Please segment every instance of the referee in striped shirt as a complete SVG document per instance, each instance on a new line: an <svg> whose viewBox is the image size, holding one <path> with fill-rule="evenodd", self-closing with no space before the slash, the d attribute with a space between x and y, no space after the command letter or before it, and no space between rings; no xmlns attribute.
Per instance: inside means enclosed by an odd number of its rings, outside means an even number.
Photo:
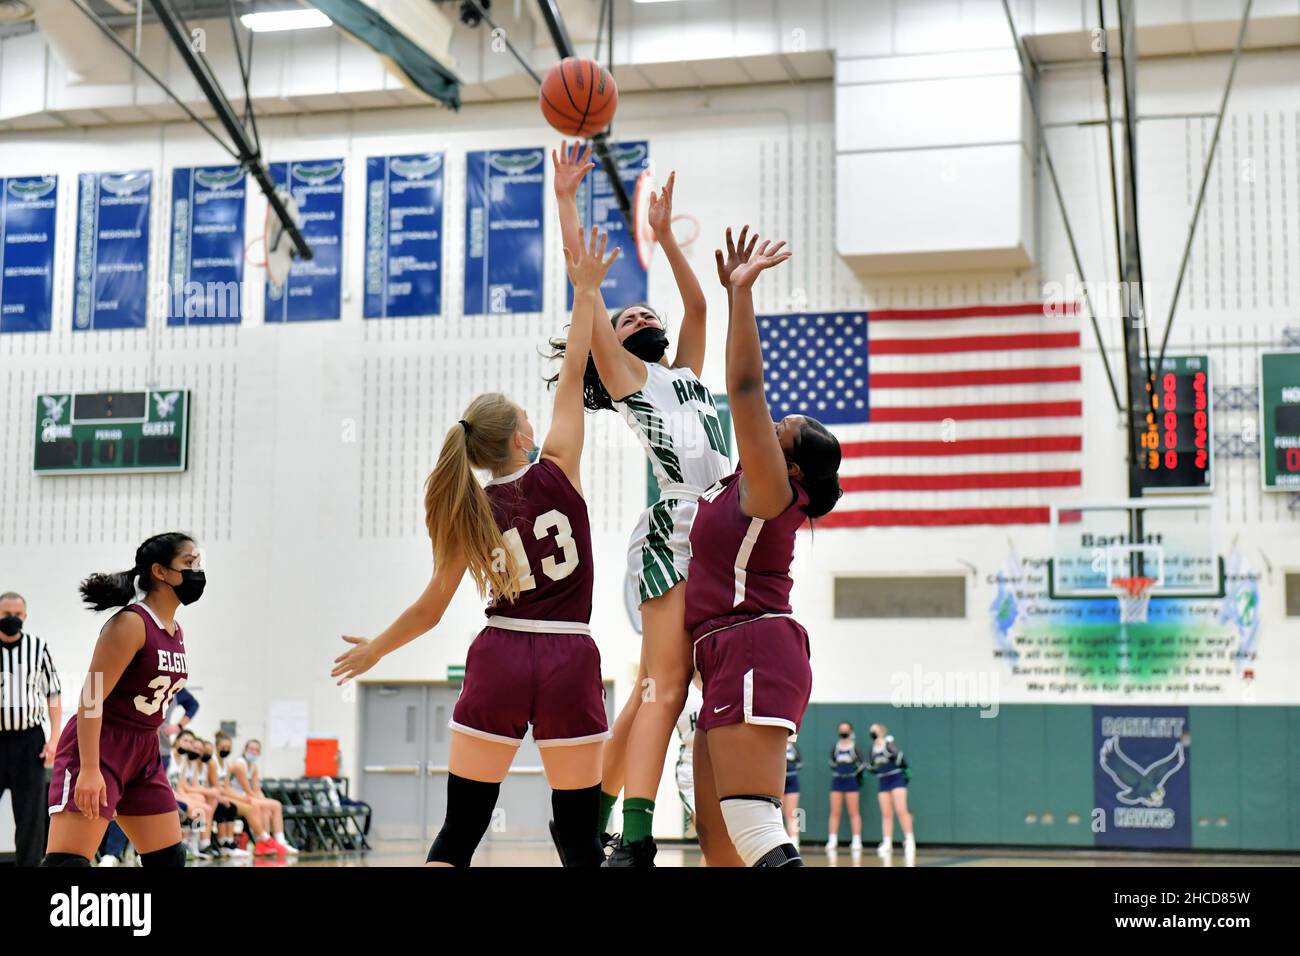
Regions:
<svg viewBox="0 0 1300 956"><path fill-rule="evenodd" d="M16 861L19 866L38 867L46 848L48 789L45 770L52 766L62 726L60 682L46 643L23 629L27 608L22 596L14 592L0 593L0 796L11 790L16 832ZM43 725L48 710L51 733L48 741L45 736Z"/></svg>

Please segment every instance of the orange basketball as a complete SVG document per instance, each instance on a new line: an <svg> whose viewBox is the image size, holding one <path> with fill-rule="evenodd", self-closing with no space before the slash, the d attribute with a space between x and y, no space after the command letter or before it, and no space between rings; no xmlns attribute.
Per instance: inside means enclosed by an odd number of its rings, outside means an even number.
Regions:
<svg viewBox="0 0 1300 956"><path fill-rule="evenodd" d="M618 98L615 82L607 70L592 60L573 57L568 57L552 68L543 81L539 98L540 107L547 122L557 131L567 136L588 138L606 129L614 117Z"/></svg>

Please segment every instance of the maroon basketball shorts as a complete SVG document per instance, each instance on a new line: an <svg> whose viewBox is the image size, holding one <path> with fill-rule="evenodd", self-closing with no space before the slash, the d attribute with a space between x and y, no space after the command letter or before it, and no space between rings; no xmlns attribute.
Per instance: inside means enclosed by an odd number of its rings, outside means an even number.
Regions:
<svg viewBox="0 0 1300 956"><path fill-rule="evenodd" d="M598 647L588 634L538 632L487 626L478 634L468 650L464 682L449 725L454 730L472 736L518 746L532 724L534 740L539 747L587 744L609 738Z"/></svg>
<svg viewBox="0 0 1300 956"><path fill-rule="evenodd" d="M99 807L99 815L107 820L115 816L147 816L178 811L177 802L161 761L158 730L128 727L105 720L101 723L99 767L105 784L108 805ZM80 759L77 735L77 720L75 714L65 726L61 734L52 771L48 802L50 815L63 811L80 812L74 797L80 766Z"/></svg>
<svg viewBox="0 0 1300 956"><path fill-rule="evenodd" d="M695 661L703 682L703 701L697 726L702 731L737 723L784 727L793 735L797 733L809 700L812 683L808 634L800 624L787 615L757 618L706 633L695 642Z"/></svg>

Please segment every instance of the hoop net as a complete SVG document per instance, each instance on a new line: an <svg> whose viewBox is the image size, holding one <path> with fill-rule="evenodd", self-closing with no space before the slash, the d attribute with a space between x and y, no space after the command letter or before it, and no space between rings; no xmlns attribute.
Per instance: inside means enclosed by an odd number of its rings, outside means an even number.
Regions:
<svg viewBox="0 0 1300 956"><path fill-rule="evenodd" d="M1120 605L1120 623L1146 622L1153 587L1156 583L1156 579L1147 577L1124 577L1111 579L1111 585L1116 588L1116 596Z"/></svg>

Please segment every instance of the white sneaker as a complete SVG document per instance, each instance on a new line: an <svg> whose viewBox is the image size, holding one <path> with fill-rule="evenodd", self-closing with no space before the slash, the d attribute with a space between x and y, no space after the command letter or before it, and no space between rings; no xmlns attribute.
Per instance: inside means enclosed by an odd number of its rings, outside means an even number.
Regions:
<svg viewBox="0 0 1300 956"><path fill-rule="evenodd" d="M104 855L99 861L97 865L100 867L113 867L119 865L121 861L116 857L112 855Z"/></svg>
<svg viewBox="0 0 1300 956"><path fill-rule="evenodd" d="M861 836L853 836L851 841L850 848L852 852L861 852L862 848Z"/></svg>
<svg viewBox="0 0 1300 956"><path fill-rule="evenodd" d="M877 855L883 859L886 859L892 857L893 849L892 841L883 841L877 846L876 851Z"/></svg>
<svg viewBox="0 0 1300 956"><path fill-rule="evenodd" d="M909 834L905 837L904 844L905 862L909 865L915 864L916 850L914 836Z"/></svg>
<svg viewBox="0 0 1300 956"><path fill-rule="evenodd" d="M831 835L824 846L828 850L835 850L838 845L838 839L837 835Z"/></svg>
<svg viewBox="0 0 1300 956"><path fill-rule="evenodd" d="M223 855L231 858L240 859L247 859L250 855L249 851L236 847L227 847L222 849Z"/></svg>

